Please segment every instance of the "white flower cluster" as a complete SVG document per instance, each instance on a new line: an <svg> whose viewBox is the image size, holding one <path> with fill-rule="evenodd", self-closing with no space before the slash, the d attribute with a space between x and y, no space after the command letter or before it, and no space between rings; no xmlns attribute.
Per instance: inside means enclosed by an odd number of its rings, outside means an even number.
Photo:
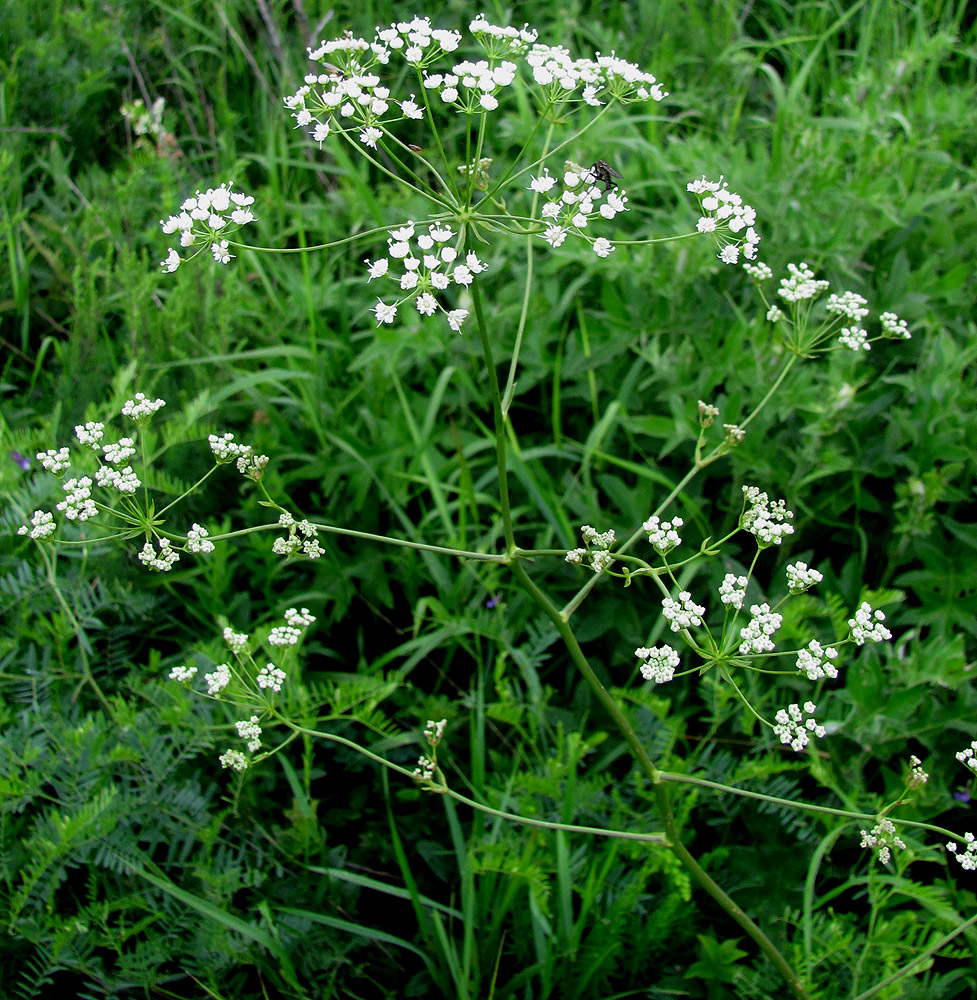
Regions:
<svg viewBox="0 0 977 1000"><path fill-rule="evenodd" d="M778 293L785 301L794 303L815 298L829 287L829 283L825 280L816 280L813 270L803 262L798 265L791 263L786 266L791 277L781 279Z"/></svg>
<svg viewBox="0 0 977 1000"><path fill-rule="evenodd" d="M277 646L289 646L296 645L301 635L300 629L285 625L272 628L267 641L272 645Z"/></svg>
<svg viewBox="0 0 977 1000"><path fill-rule="evenodd" d="M767 280L772 277L773 273L771 268L766 263L758 262L752 263L746 260L743 265L744 270L757 282Z"/></svg>
<svg viewBox="0 0 977 1000"><path fill-rule="evenodd" d="M964 869L972 871L977 869L977 838L972 832L966 832L964 836L967 845L964 854L958 854L958 845L953 842L948 842L946 846L948 851L953 854Z"/></svg>
<svg viewBox="0 0 977 1000"><path fill-rule="evenodd" d="M970 747L956 753L955 755L957 760L976 773L977 773L977 745L977 741L973 741Z"/></svg>
<svg viewBox="0 0 977 1000"><path fill-rule="evenodd" d="M456 237L451 227L437 223L429 225L427 233L415 236L415 224L409 221L405 226L391 231L388 241L388 255L373 262L365 260L370 280L386 276L398 282L402 292L407 293L393 305L387 305L380 298L374 309L377 325L393 323L400 305L413 299L418 312L424 315L432 315L438 310L444 312L452 330L459 332L469 312L464 309L446 310L437 300L434 293L446 290L453 283L468 288L476 276L487 268L471 250L463 261L459 260L459 253L456 247L448 244ZM391 259L400 263L404 270L399 276L389 272ZM411 244L412 239L416 244L416 255Z"/></svg>
<svg viewBox="0 0 977 1000"><path fill-rule="evenodd" d="M145 422L160 409L166 405L165 401L160 398L153 400L148 399L143 392L137 392L132 399L128 400L123 406L121 414L140 422Z"/></svg>
<svg viewBox="0 0 977 1000"><path fill-rule="evenodd" d="M151 540L147 540L137 556L140 562L149 569L164 572L171 570L180 557L178 552L172 548L170 541L165 538L158 538L159 553L155 550Z"/></svg>
<svg viewBox="0 0 977 1000"><path fill-rule="evenodd" d="M891 312L885 312L880 315L880 320L883 332L883 336L889 339L894 339L909 340L911 337L906 321L901 319L895 314Z"/></svg>
<svg viewBox="0 0 977 1000"><path fill-rule="evenodd" d="M700 426L705 427L711 427L720 412L719 408L712 404L710 404L698 399L697 407Z"/></svg>
<svg viewBox="0 0 977 1000"><path fill-rule="evenodd" d="M424 730L424 736L428 743L432 748L436 748L443 739L447 726L446 718L438 721L430 720L426 723Z"/></svg>
<svg viewBox="0 0 977 1000"><path fill-rule="evenodd" d="M69 450L66 446L56 451L52 449L44 452L37 452L36 457L44 469L56 476L60 476L69 468L71 463Z"/></svg>
<svg viewBox="0 0 977 1000"><path fill-rule="evenodd" d="M245 770L248 765L248 760L242 752L233 749L229 749L218 758L222 768L228 768L240 772Z"/></svg>
<svg viewBox="0 0 977 1000"><path fill-rule="evenodd" d="M743 486L746 507L740 519L740 527L754 535L760 548L781 544L783 537L794 533L794 527L786 522L793 518L793 513L786 509L785 501L781 500L772 502L766 493L760 491L758 487Z"/></svg>
<svg viewBox="0 0 977 1000"><path fill-rule="evenodd" d="M74 429L77 438L80 444L96 450L104 434L104 424L100 422L89 421L82 425L76 425Z"/></svg>
<svg viewBox="0 0 977 1000"><path fill-rule="evenodd" d="M490 58L497 59L509 55L521 55L537 40L537 32L525 24L522 29L496 26L489 23L482 13L469 23L469 31L476 39Z"/></svg>
<svg viewBox="0 0 977 1000"><path fill-rule="evenodd" d="M719 591L721 602L738 610L742 608L748 584L748 577L727 573L720 586Z"/></svg>
<svg viewBox="0 0 977 1000"><path fill-rule="evenodd" d="M258 482L262 477L263 473L269 462L268 456L262 455L257 455L252 447L234 442L234 435L229 432L219 436L212 434L208 436L208 442L218 464L223 464L235 460L237 471L244 476Z"/></svg>
<svg viewBox="0 0 977 1000"><path fill-rule="evenodd" d="M580 548L568 551L564 560L573 565L579 565L585 557L589 555L591 568L595 575L601 573L610 564L612 557L608 550L615 540L615 533L613 529L600 533L590 525L583 525L581 529L581 535L587 548Z"/></svg>
<svg viewBox="0 0 977 1000"><path fill-rule="evenodd" d="M231 677L230 672L230 668L228 664L220 664L215 667L214 671L205 675L204 679L207 685L209 695L215 696L225 689L230 682Z"/></svg>
<svg viewBox="0 0 977 1000"><path fill-rule="evenodd" d="M838 670L832 662L838 655L837 649L830 647L824 647L816 640L812 640L807 647L798 650L796 665L799 672L805 674L809 680L816 681L826 677L833 679L838 678Z"/></svg>
<svg viewBox="0 0 977 1000"><path fill-rule="evenodd" d="M56 529L53 514L37 509L33 514L28 525L23 525L18 528L17 535L26 535L35 540L41 540L53 534Z"/></svg>
<svg viewBox="0 0 977 1000"><path fill-rule="evenodd" d="M318 528L307 520L295 521L292 515L286 512L281 514L279 518L279 524L288 529L288 534L283 537L276 538L272 547L273 554L289 556L303 554L312 560L318 558L326 552L320 545L317 539Z"/></svg>
<svg viewBox="0 0 977 1000"><path fill-rule="evenodd" d="M879 862L886 865L891 858L891 848L906 849L906 844L896 834L896 827L889 818L881 818L871 831L860 830L862 838L860 846L864 848L870 848L877 851Z"/></svg>
<svg viewBox="0 0 977 1000"><path fill-rule="evenodd" d="M467 115L496 110L499 105L498 94L503 88L513 85L519 69L515 63L506 60L493 66L486 60L471 61L465 60L454 65L448 73L423 74L423 86L428 90L438 90L441 102Z"/></svg>
<svg viewBox="0 0 977 1000"><path fill-rule="evenodd" d="M880 610L874 611L867 602L863 602L853 618L848 620L848 624L852 631L852 635L857 645L862 646L866 641L876 643L887 641L892 638L891 632L882 624L885 620L885 614Z"/></svg>
<svg viewBox="0 0 977 1000"><path fill-rule="evenodd" d="M864 328L854 327L842 327L838 339L840 345L856 352L871 350L871 346L868 340L868 333Z"/></svg>
<svg viewBox="0 0 977 1000"><path fill-rule="evenodd" d="M921 767L922 763L920 759L913 754L910 758L910 772L907 778L907 785L912 788L918 788L923 786L929 781L929 774Z"/></svg>
<svg viewBox="0 0 977 1000"><path fill-rule="evenodd" d="M822 582L823 576L819 571L809 568L805 562L797 562L786 567L786 573L788 588L791 593L799 593L807 590L816 584Z"/></svg>
<svg viewBox="0 0 977 1000"><path fill-rule="evenodd" d="M642 661L640 671L644 679L652 681L658 684L664 684L671 680L680 662L679 654L671 647L665 644L651 648L640 647L635 650L635 656Z"/></svg>
<svg viewBox="0 0 977 1000"><path fill-rule="evenodd" d="M687 190L698 197L703 214L698 221L697 228L700 233L714 235L720 247L719 259L728 264L738 264L741 253L746 260L756 259L760 237L754 228L756 211L737 194L729 191L726 181L721 177L718 182L713 182L704 177L687 184Z"/></svg>
<svg viewBox="0 0 977 1000"><path fill-rule="evenodd" d="M257 751L260 747L260 738L262 733L262 729L258 723L258 716L253 715L247 720L236 722L235 724L239 737L247 741L247 749L252 753Z"/></svg>
<svg viewBox="0 0 977 1000"><path fill-rule="evenodd" d="M783 745L790 745L795 752L799 752L807 746L812 734L822 739L826 734L825 728L817 723L813 715L817 708L810 700L803 705L803 713L799 704L790 704L787 709L780 709L775 717L774 731ZM805 714L809 717L804 719Z"/></svg>
<svg viewBox="0 0 977 1000"><path fill-rule="evenodd" d="M773 323L779 322L783 318L784 314L782 310L775 304L770 306L770 307L765 315L766 321Z"/></svg>
<svg viewBox="0 0 977 1000"><path fill-rule="evenodd" d="M98 486L105 488L115 488L118 492L128 495L134 495L142 483L141 482L130 465L121 470L116 469L103 465L96 470L96 482Z"/></svg>
<svg viewBox="0 0 977 1000"><path fill-rule="evenodd" d="M781 615L771 611L768 604L764 603L759 605L754 605L750 607L751 621L740 630L741 643L739 647L740 654L745 656L773 651L775 647L771 637L781 625L783 620Z"/></svg>
<svg viewBox="0 0 977 1000"><path fill-rule="evenodd" d="M88 477L82 477L81 479L73 478L64 483L62 487L66 495L66 499L56 504L56 509L63 512L65 517L70 520L86 521L96 516L98 512L96 504L91 498L92 479Z"/></svg>
<svg viewBox="0 0 977 1000"><path fill-rule="evenodd" d="M297 628L307 627L313 624L316 620L315 616L311 614L307 608L298 609L290 608L285 611L284 616L287 625Z"/></svg>
<svg viewBox="0 0 977 1000"><path fill-rule="evenodd" d="M234 655L239 655L245 650L248 640L248 635L241 633L236 633L231 627L225 627L222 633L222 637L225 643Z"/></svg>
<svg viewBox="0 0 977 1000"><path fill-rule="evenodd" d="M181 665L172 669L168 675L170 679L183 684L190 684L197 671L197 666L192 666Z"/></svg>
<svg viewBox="0 0 977 1000"><path fill-rule="evenodd" d="M841 295L831 294L825 306L826 312L843 316L858 323L869 315L867 300L860 295L849 290Z"/></svg>
<svg viewBox="0 0 977 1000"><path fill-rule="evenodd" d="M189 552L197 554L208 554L214 551L215 547L213 543L208 539L209 533L206 528L194 523L187 534L186 548Z"/></svg>
<svg viewBox="0 0 977 1000"><path fill-rule="evenodd" d="M256 219L249 208L255 198L231 191L231 184L222 184L220 188L199 192L182 203L179 213L159 222L165 235L180 232L179 242L181 247L188 248L200 243L209 243L213 257L218 263L227 264L232 258L226 236ZM175 248L170 248L167 258L160 263L165 272L174 272L183 262ZM229 224L235 228L228 229Z"/></svg>
<svg viewBox="0 0 977 1000"><path fill-rule="evenodd" d="M279 692L286 678L284 671L277 667L272 663L268 663L265 667L260 670L257 676L257 683L259 688L264 689L268 689L275 693Z"/></svg>
<svg viewBox="0 0 977 1000"><path fill-rule="evenodd" d="M425 755L421 755L418 759L417 765L412 773L413 777L417 780L424 781L431 781L434 776L436 766L434 761Z"/></svg>
<svg viewBox="0 0 977 1000"><path fill-rule="evenodd" d="M567 162L563 176L563 188L552 193L559 182L545 167L540 175L531 179L529 189L548 198L539 213L547 225L541 234L542 238L554 248L560 247L570 233L585 238L582 231L595 219L611 220L619 213L627 211L627 198L623 191L599 186L599 177L594 167L584 168ZM592 247L597 256L605 258L617 248L603 236L592 241Z"/></svg>
<svg viewBox="0 0 977 1000"><path fill-rule="evenodd" d="M680 517L675 517L670 521L660 521L659 517L653 516L643 523L642 527L644 531L648 533L648 540L659 554L665 554L682 543L677 529L684 525L684 520Z"/></svg>
<svg viewBox="0 0 977 1000"><path fill-rule="evenodd" d="M136 454L134 438L124 437L117 442L104 445L102 447L104 457L107 462L114 465L119 465Z"/></svg>
<svg viewBox="0 0 977 1000"><path fill-rule="evenodd" d="M678 601L666 596L663 600L663 614L670 624L670 628L674 633L690 627L703 625L701 616L705 613L705 608L696 604L692 601L690 591L681 591L678 596Z"/></svg>

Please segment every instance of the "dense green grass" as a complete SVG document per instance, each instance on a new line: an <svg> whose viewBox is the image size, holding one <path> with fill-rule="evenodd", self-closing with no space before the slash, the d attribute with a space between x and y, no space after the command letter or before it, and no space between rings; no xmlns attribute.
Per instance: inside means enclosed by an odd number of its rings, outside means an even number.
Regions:
<svg viewBox="0 0 977 1000"><path fill-rule="evenodd" d="M454 790L502 811L556 823L645 832L663 828L659 807L612 718L579 674L556 630L504 567L322 534L323 559L288 563L273 555L268 532L241 535L166 575L145 573L132 545L91 544L45 560L14 531L57 491L51 477L14 459L68 444L74 424L112 414L136 389L165 398L154 490L160 508L210 467L206 435L230 429L270 457L268 493L314 520L453 548L501 550L491 397L475 326L459 337L434 320L376 330L362 260L382 252L383 238L286 256L245 251L230 265L158 270L168 244L158 225L188 194L232 179L257 199L247 242L291 249L326 243L426 212L335 142L317 151L281 107L305 73L305 44L417 13L416 4L313 4L74 1L3 5L0 180L3 201L0 605L1 979L13 997L707 997L785 996L777 970L670 852L644 843L518 825L426 792L348 748L303 737L239 777L216 764L235 715L165 680L176 664L220 662L222 624L252 633L299 605L318 615L286 702L293 719L412 769L425 719L449 719L440 762ZM870 814L898 796L910 753L921 758L931 780L896 815L961 832L974 829L966 771L953 755L976 738L977 539L972 516L977 438L975 35L964 3L576 3L485 10L584 56L612 50L654 72L672 96L601 120L579 155L610 160L625 177L632 240L688 233L696 218L686 181L721 174L758 210L762 255L777 276L798 261L909 321L914 338L801 365L735 450L691 481L670 513L683 515L691 547L734 529L745 482L784 498L796 515L793 539L761 556L758 582L780 594L785 564L802 558L824 572L824 584L785 610L784 645L837 634L861 599L884 607L896 641L845 656L840 682L817 696L831 732L809 755L785 753L711 672L654 689L639 678L632 651L668 636L651 582L602 579L572 623L584 653L661 769L793 800ZM522 547L572 549L583 522L627 536L686 474L696 442L695 401L715 401L727 423L747 415L784 362L750 282L702 241L621 248L605 262L586 250L538 251L508 442L511 496ZM946 857L936 834L901 827L909 848L885 868L859 847L859 823L699 787L669 786L684 842L715 881L765 930L814 998L858 997L977 914L973 875ZM481 247L496 364L504 380L525 290L523 242L501 239ZM971 927L874 997L965 997L977 987L977 934ZM275 520L241 479L223 468L179 515L225 532ZM753 558L739 543L683 570L682 583L703 594ZM165 142L138 141L118 110L124 100L166 98ZM570 599L585 574L543 556L528 568L557 603ZM514 105L491 153L502 162L532 127L527 107ZM439 26L465 27L477 8L452 1L436 13ZM778 705L758 683L747 693L770 716Z"/></svg>

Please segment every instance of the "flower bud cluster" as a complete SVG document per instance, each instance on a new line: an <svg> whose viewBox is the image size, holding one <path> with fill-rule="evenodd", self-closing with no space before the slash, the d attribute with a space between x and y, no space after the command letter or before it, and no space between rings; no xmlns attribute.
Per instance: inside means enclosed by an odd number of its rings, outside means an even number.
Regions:
<svg viewBox="0 0 977 1000"><path fill-rule="evenodd" d="M891 848L906 849L906 844L896 834L896 827L890 819L882 817L871 831L861 830L862 839L860 847L865 848L870 848L877 852L879 863L887 864L891 856Z"/></svg>
<svg viewBox="0 0 977 1000"><path fill-rule="evenodd" d="M766 493L760 491L758 487L743 486L746 507L740 519L740 527L754 535L760 548L781 544L783 537L794 533L794 527L786 522L793 518L793 513L786 509L785 500L771 501Z"/></svg>
<svg viewBox="0 0 977 1000"><path fill-rule="evenodd" d="M741 609L743 605L748 584L748 578L742 575L738 576L728 572L724 577L719 589L720 599L723 604L734 607L737 611Z"/></svg>
<svg viewBox="0 0 977 1000"><path fill-rule="evenodd" d="M611 529L600 534L591 525L582 525L581 534L586 547L568 551L565 557L565 561L573 565L579 565L585 557L589 556L591 569L595 574L599 574L611 563L612 555L608 550L615 540L615 531Z"/></svg>
<svg viewBox="0 0 977 1000"><path fill-rule="evenodd" d="M792 704L778 711L775 717L774 733L779 737L782 744L790 746L795 752L799 752L807 746L812 734L822 739L826 734L825 728L817 723L814 717L816 706L808 700L803 707L803 713L799 704ZM805 713L809 718L804 719Z"/></svg>
<svg viewBox="0 0 977 1000"><path fill-rule="evenodd" d="M816 681L826 677L833 679L838 678L838 670L832 661L836 659L838 655L837 649L830 647L824 647L816 640L812 640L806 648L798 650L796 665L799 672L807 676L809 680Z"/></svg>
<svg viewBox="0 0 977 1000"><path fill-rule="evenodd" d="M895 314L891 312L883 312L880 316L880 322L882 326L883 337L890 339L909 340L911 337L906 321L901 319Z"/></svg>
<svg viewBox="0 0 977 1000"><path fill-rule="evenodd" d="M659 517L653 516L643 523L642 527L644 531L648 533L648 540L659 554L665 554L682 543L677 529L684 525L684 520L680 517L675 517L670 521L660 521Z"/></svg>
<svg viewBox="0 0 977 1000"><path fill-rule="evenodd" d="M664 598L662 603L664 616L669 622L672 632L678 632L689 627L702 625L702 616L705 612L705 608L694 603L691 598L691 592L683 591L678 594L678 601L669 597Z"/></svg>
<svg viewBox="0 0 977 1000"><path fill-rule="evenodd" d="M829 288L829 282L825 280L817 280L813 271L808 264L803 262L799 264L788 263L787 267L790 277L780 280L780 288L778 293L786 302L793 303L813 299Z"/></svg>
<svg viewBox="0 0 977 1000"><path fill-rule="evenodd" d="M280 691L286 678L285 672L272 663L268 663L265 667L260 670L257 676L257 684L260 689L266 689L276 693Z"/></svg>
<svg viewBox="0 0 977 1000"><path fill-rule="evenodd" d="M920 759L913 754L910 758L910 772L906 780L907 784L910 788L919 788L925 785L929 779L929 775L922 767L922 763Z"/></svg>
<svg viewBox="0 0 977 1000"><path fill-rule="evenodd" d="M871 607L867 602L863 602L853 618L849 619L848 624L852 631L852 635L857 645L861 646L868 642L877 643L886 641L892 638L891 632L882 624L885 620L885 614L880 610L873 611Z"/></svg>
<svg viewBox="0 0 977 1000"><path fill-rule="evenodd" d="M791 594L800 593L809 589L816 584L822 582L823 576L818 570L810 569L804 561L786 566L786 573L788 588Z"/></svg>
<svg viewBox="0 0 977 1000"><path fill-rule="evenodd" d="M781 615L771 611L767 603L751 606L751 621L739 631L741 642L739 648L740 654L745 656L773 651L775 647L771 637L781 625L783 620Z"/></svg>
<svg viewBox="0 0 977 1000"><path fill-rule="evenodd" d="M977 741L973 741L969 747L955 754L957 760L976 773L977 773Z"/></svg>
<svg viewBox="0 0 977 1000"><path fill-rule="evenodd" d="M147 540L136 557L149 569L167 573L179 559L179 552L172 548L170 541L166 538L158 538L159 553L157 553L151 540Z"/></svg>
<svg viewBox="0 0 977 1000"><path fill-rule="evenodd" d="M179 213L159 222L165 235L170 235L179 232L180 247L189 248L201 243L209 243L213 257L218 263L227 264L234 257L229 253L227 236L255 220L249 206L254 203L254 198L231 190L231 184L222 184L220 188L199 192L182 203ZM166 273L176 271L183 260L175 249L171 247L167 257L160 265Z"/></svg>
<svg viewBox="0 0 977 1000"><path fill-rule="evenodd" d="M760 239L755 229L756 213L752 206L745 204L739 195L730 191L724 179L713 182L704 177L688 183L687 190L698 197L703 214L698 221L697 228L700 233L714 234L720 248L719 259L729 265L738 263L741 254L747 260L755 260Z"/></svg>
<svg viewBox="0 0 977 1000"><path fill-rule="evenodd" d="M239 737L247 741L247 747L248 751L254 753L259 749L261 744L260 739L262 733L262 729L258 723L258 716L253 715L247 720L236 722L235 724Z"/></svg>
<svg viewBox="0 0 977 1000"><path fill-rule="evenodd" d="M213 672L204 675L204 679L207 685L209 695L216 696L229 685L231 677L229 664L221 664L216 666Z"/></svg>
<svg viewBox="0 0 977 1000"><path fill-rule="evenodd" d="M948 842L946 846L947 850L954 855L962 867L966 870L972 871L977 869L977 838L972 832L968 832L963 835L967 845L964 854L958 854L958 845L954 842Z"/></svg>
<svg viewBox="0 0 977 1000"><path fill-rule="evenodd" d="M644 679L653 681L658 684L664 684L671 680L680 662L679 654L670 646L664 644L652 648L640 647L635 650L635 656L642 661L640 671Z"/></svg>
<svg viewBox="0 0 977 1000"><path fill-rule="evenodd" d="M286 512L280 515L278 524L288 529L288 534L283 537L276 538L272 548L273 553L280 555L290 556L302 554L311 559L319 558L325 551L320 545L317 539L318 528L305 519L296 522L292 515Z"/></svg>

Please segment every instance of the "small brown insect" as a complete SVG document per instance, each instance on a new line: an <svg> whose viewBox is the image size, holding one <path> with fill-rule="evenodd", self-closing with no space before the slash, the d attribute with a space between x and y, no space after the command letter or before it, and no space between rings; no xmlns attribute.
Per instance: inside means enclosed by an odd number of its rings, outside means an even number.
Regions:
<svg viewBox="0 0 977 1000"><path fill-rule="evenodd" d="M412 143L408 144L409 148L414 152L418 153L422 152L422 147Z"/></svg>
<svg viewBox="0 0 977 1000"><path fill-rule="evenodd" d="M614 178L622 179L622 175L613 168L604 160L598 160L591 166L590 170L595 182L604 184L604 191L607 192L613 187L617 187L614 181Z"/></svg>

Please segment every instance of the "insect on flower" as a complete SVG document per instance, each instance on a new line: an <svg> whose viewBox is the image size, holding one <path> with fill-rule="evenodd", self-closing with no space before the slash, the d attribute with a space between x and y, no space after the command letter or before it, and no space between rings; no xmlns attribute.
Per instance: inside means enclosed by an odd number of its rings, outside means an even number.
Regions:
<svg viewBox="0 0 977 1000"><path fill-rule="evenodd" d="M613 187L617 187L614 178L620 179L623 176L613 168L604 160L598 160L591 166L590 170L595 182L604 184L605 193Z"/></svg>

